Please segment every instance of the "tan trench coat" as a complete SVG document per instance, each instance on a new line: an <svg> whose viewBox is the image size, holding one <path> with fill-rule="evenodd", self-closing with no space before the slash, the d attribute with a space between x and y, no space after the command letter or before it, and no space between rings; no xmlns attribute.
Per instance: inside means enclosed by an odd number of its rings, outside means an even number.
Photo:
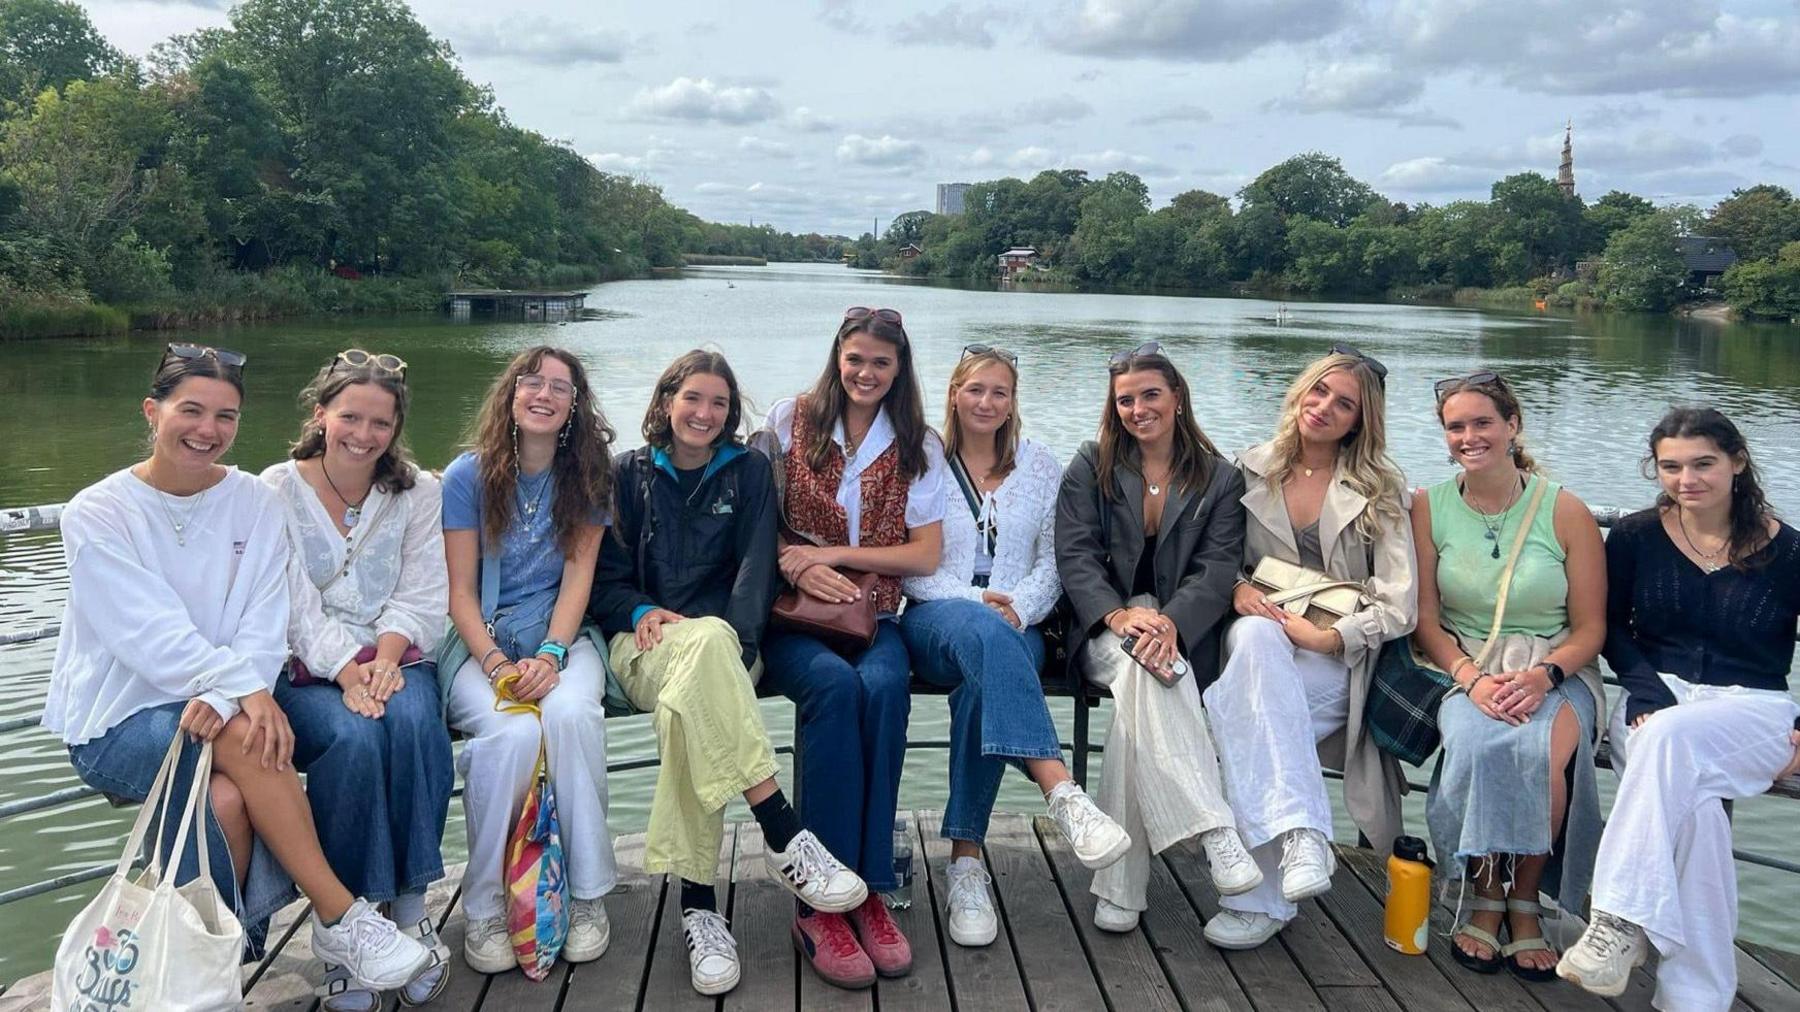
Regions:
<svg viewBox="0 0 1800 1012"><path fill-rule="evenodd" d="M1323 766L1344 771L1344 801L1351 817L1377 851L1385 854L1404 827L1399 801L1407 786L1396 759L1379 749L1362 723L1372 676L1382 643L1409 635L1417 622L1416 555L1409 518L1410 492L1404 493L1400 517L1383 516L1373 545L1365 544L1352 526L1368 504L1366 497L1336 480L1328 488L1320 517L1321 552L1329 576L1365 583L1372 603L1335 624L1344 642L1343 660L1351 670L1348 727L1318 743L1318 753ZM1297 565L1301 561L1282 491L1263 476L1275 463L1269 443L1246 450L1237 461L1246 489L1241 499L1246 511L1243 580L1266 554Z"/></svg>

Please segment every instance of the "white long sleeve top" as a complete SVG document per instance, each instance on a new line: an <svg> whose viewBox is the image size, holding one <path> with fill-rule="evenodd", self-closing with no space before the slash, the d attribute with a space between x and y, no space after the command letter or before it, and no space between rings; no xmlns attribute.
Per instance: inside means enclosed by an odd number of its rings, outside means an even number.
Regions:
<svg viewBox="0 0 1800 1012"><path fill-rule="evenodd" d="M292 552L288 566L291 603L288 635L291 649L315 677L332 681L363 647L374 647L382 633L397 633L430 656L445 632L448 608L448 583L441 520L442 491L438 479L421 469L412 488L394 494L374 488L363 505L360 524L343 537L292 459L267 467L260 477L281 497ZM346 573L343 567L352 550L356 553Z"/></svg>
<svg viewBox="0 0 1800 1012"><path fill-rule="evenodd" d="M1050 614L1061 591L1054 553L1055 508L1063 467L1046 448L1028 439L1020 440L1015 467L996 490L982 499L982 514L997 526L996 544L988 588L1012 595L1014 611L1026 626L1038 623ZM920 601L959 597L981 602L983 589L972 584L980 542L976 519L947 466L942 555L939 568L930 576L905 578L901 586L906 596Z"/></svg>
<svg viewBox="0 0 1800 1012"><path fill-rule="evenodd" d="M233 467L217 485L195 496L177 497L157 491L126 468L79 492L62 515L62 538L70 585L42 723L72 746L100 737L137 711L200 697L228 721L240 711L239 698L273 687L287 654L288 588L286 573L288 550L280 503L270 488ZM172 523L183 522L186 545L179 544Z"/></svg>

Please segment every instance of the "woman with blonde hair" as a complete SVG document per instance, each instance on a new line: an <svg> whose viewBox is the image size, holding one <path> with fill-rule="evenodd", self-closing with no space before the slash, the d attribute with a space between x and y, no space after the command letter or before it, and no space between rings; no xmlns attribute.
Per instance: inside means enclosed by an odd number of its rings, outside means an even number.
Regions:
<svg viewBox="0 0 1800 1012"><path fill-rule="evenodd" d="M1232 599L1238 617L1226 635L1227 661L1219 679L1203 694L1228 796L1244 837L1263 872L1263 882L1250 892L1221 898L1221 911L1206 924L1206 939L1223 948L1252 948L1269 939L1297 914L1297 902L1329 890L1335 862L1329 843L1333 818L1320 763L1344 771L1346 805L1366 837L1386 850L1402 827L1398 799L1405 785L1394 759L1377 748L1362 720L1373 668L1383 642L1409 634L1416 618L1415 560L1404 477L1385 449L1385 366L1351 347L1339 345L1303 370L1286 392L1275 437L1241 454L1246 525L1243 565ZM1359 605L1324 628L1271 602L1250 577L1266 558L1309 570L1298 580L1342 580L1364 587Z"/></svg>
<svg viewBox="0 0 1800 1012"><path fill-rule="evenodd" d="M1129 845L1128 835L1071 780L1038 678L1046 653L1040 623L1050 615L1061 589L1055 561L1055 504L1062 468L1045 447L1020 435L1022 424L1017 402L1017 358L1010 351L973 344L965 349L950 379L943 432L946 462L959 490L946 493L943 558L934 574L902 580L909 603L899 623L916 675L951 690L950 792L940 835L952 841L946 901L949 937L962 946L984 946L997 937L998 919L979 851L1006 764L1017 764L1044 793L1050 813L1082 863L1098 869L1120 859Z"/></svg>

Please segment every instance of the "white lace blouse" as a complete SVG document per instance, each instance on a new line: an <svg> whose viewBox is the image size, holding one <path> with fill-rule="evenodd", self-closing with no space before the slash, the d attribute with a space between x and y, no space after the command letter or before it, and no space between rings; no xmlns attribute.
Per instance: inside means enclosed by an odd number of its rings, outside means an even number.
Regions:
<svg viewBox="0 0 1800 1012"><path fill-rule="evenodd" d="M361 512L362 522L342 537L316 494L291 460L268 467L260 477L277 491L286 509L286 527L292 548L288 577L291 600L289 646L316 678L331 679L364 647L374 646L381 634L400 634L429 657L443 636L448 608L448 584L441 523L441 487L435 476L421 470L412 489L395 494L373 489ZM360 539L368 542L356 552L349 571L331 583Z"/></svg>
<svg viewBox="0 0 1800 1012"><path fill-rule="evenodd" d="M1018 448L1016 466L997 489L982 500L983 516L997 525L996 544L988 588L1013 595L1013 609L1026 626L1038 623L1050 614L1061 591L1054 553L1055 506L1063 470L1056 458L1041 445L1024 438ZM980 602L984 589L972 585L979 540L976 519L946 466L946 498L943 527L943 548L940 566L931 576L904 578L903 593L917 601L961 597Z"/></svg>

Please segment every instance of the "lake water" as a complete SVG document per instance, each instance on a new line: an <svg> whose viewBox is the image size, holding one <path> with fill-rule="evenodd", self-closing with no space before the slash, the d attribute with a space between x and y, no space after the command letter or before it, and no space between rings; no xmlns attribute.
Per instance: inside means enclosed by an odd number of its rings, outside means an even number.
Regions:
<svg viewBox="0 0 1800 1012"><path fill-rule="evenodd" d="M296 394L310 373L340 348L355 346L395 353L410 362L416 406L407 431L419 460L437 468L447 462L492 377L515 351L534 343L562 344L585 358L622 447L636 446L648 388L669 359L694 346L714 346L729 356L751 401L762 408L809 385L821 369L839 316L846 305L888 305L902 310L916 349L931 422L940 422L945 383L963 345L986 342L1018 352L1023 367L1018 401L1027 434L1066 456L1094 431L1105 394L1109 354L1156 339L1188 375L1204 429L1228 453L1268 438L1284 387L1301 366L1339 340L1352 342L1389 365L1391 448L1415 485L1433 484L1452 473L1433 413L1431 381L1487 365L1505 372L1524 400L1527 438L1546 469L1593 505L1646 506L1655 488L1639 471L1645 433L1666 404L1710 401L1736 418L1759 453L1771 499L1789 518L1800 514L1800 331L1790 327L1719 326L1658 317L1528 315L1414 306L1291 302L1286 325L1275 326L1275 302L1134 295L972 291L822 266L692 269L678 278L613 283L592 289L588 301L604 318L564 324L455 323L438 316L286 322L179 335L246 351L248 394L240 437L228 460L254 470L278 458L300 423ZM57 502L141 455L144 429L137 407L167 334L0 345L0 506ZM124 814L91 802L0 822L0 891L115 859L128 822ZM0 539L0 632L57 621L66 589L58 541L53 535ZM0 907L0 983L46 968L60 929L92 892L90 886ZM61 745L41 730L0 734L0 803L76 784ZM1791 912L1800 906L1800 877L1741 865L1743 937L1790 947ZM54 643L0 647L0 721L40 710ZM1800 804L1754 798L1737 806L1737 846L1789 857ZM946 788L943 752L913 751L902 786L904 805L941 807ZM639 832L646 820L653 773L620 774L611 791L615 831ZM643 717L609 722L609 751L615 760L654 753L652 733ZM945 707L939 698L920 698L911 719L915 739L947 738ZM1033 812L1042 804L1023 778L1011 777L1002 792L1000 807ZM764 711L777 742L790 739L791 707L766 703ZM460 860L460 822L448 827L446 846ZM1408 820L1422 830L1421 798L1414 796ZM1054 709L1066 738L1071 718L1064 704ZM1339 838L1354 839L1354 829L1340 817Z"/></svg>

